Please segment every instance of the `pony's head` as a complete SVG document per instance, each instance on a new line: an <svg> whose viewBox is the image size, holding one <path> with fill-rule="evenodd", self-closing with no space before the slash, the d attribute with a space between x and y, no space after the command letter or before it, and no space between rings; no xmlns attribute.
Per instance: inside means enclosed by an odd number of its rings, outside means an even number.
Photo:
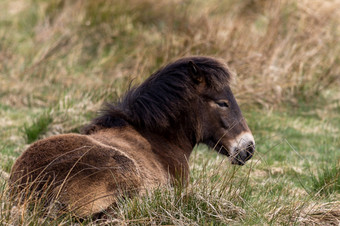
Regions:
<svg viewBox="0 0 340 226"><path fill-rule="evenodd" d="M225 66L220 62L214 59L208 58L193 58L188 60L188 70L191 77L196 85L196 89L200 98L200 111L198 115L200 118L200 124L201 134L200 132L201 141L214 149L220 153L229 156L231 163L234 164L242 165L253 156L255 149L255 142L252 134L245 120L230 88L230 74Z"/></svg>
<svg viewBox="0 0 340 226"><path fill-rule="evenodd" d="M255 148L255 142L230 88L230 74L224 64L214 58L206 57L187 57L178 60L162 68L153 74L140 85L130 89L120 101L114 105L108 105L101 115L95 119L86 129L84 133L90 133L98 127L113 127L131 125L139 131L159 136L168 139L182 147L189 147L190 152L196 143L205 143L220 153L229 156L232 164L242 165L253 156Z"/></svg>

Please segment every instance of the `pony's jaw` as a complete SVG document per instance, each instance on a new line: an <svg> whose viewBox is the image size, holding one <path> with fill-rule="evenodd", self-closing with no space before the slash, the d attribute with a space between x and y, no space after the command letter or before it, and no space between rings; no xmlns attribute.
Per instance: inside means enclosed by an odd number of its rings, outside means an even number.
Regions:
<svg viewBox="0 0 340 226"><path fill-rule="evenodd" d="M243 132L234 139L233 140L230 145L228 149L229 149L229 158L232 164L239 165L244 165L246 161L250 159L253 155L255 150L255 141L251 132Z"/></svg>

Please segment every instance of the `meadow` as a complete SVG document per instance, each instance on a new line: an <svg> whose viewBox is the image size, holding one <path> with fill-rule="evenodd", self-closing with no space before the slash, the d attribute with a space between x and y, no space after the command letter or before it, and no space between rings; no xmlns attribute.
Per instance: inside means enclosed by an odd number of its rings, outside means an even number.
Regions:
<svg viewBox="0 0 340 226"><path fill-rule="evenodd" d="M89 225L97 223L90 219L80 220L69 215L57 216L45 216L39 203L19 209L8 197L6 182L14 161L32 142L55 134L77 132L95 116L103 103L117 100L131 84L136 85L140 83L159 67L182 56L203 55L218 57L227 63L233 75L232 89L256 141L256 154L244 167L232 166L227 159L202 145L196 147L190 161L191 179L188 187L170 187L154 191L142 197L121 200L108 221L113 224L124 225L166 224L183 225L282 225L340 225L340 4L340 0L283 0L279 1L259 0L169 0L128 0L98 1L82 0L69 1L61 0L0 0L0 225L47 225L72 224Z"/></svg>

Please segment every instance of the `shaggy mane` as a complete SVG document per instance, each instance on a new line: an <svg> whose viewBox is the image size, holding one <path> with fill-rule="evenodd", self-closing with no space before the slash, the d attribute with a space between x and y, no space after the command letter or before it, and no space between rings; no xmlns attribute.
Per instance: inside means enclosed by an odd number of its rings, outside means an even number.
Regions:
<svg viewBox="0 0 340 226"><path fill-rule="evenodd" d="M220 62L215 59L207 57L186 57L178 60L162 68L153 74L139 86L130 89L121 100L114 104L105 104L100 112L99 116L92 120L92 122L84 128L83 133L89 134L99 129L131 125L138 129L156 132L163 132L169 130L170 126L172 131L177 130L184 130L197 125L197 112L199 112L200 97L197 88L197 83L192 75L192 63L196 65L204 79L205 85L208 89L220 90L227 84L228 86L230 79L230 74L226 67ZM182 129L179 125L185 125Z"/></svg>

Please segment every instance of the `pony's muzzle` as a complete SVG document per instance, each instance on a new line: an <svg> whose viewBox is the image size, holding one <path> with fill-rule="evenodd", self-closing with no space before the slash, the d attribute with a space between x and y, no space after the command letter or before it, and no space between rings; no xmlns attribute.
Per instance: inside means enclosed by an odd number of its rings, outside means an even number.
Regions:
<svg viewBox="0 0 340 226"><path fill-rule="evenodd" d="M242 147L237 148L234 150L234 154L231 160L231 163L237 165L244 165L246 161L247 161L252 158L253 155L255 151L255 146L254 142L251 141L247 143Z"/></svg>

